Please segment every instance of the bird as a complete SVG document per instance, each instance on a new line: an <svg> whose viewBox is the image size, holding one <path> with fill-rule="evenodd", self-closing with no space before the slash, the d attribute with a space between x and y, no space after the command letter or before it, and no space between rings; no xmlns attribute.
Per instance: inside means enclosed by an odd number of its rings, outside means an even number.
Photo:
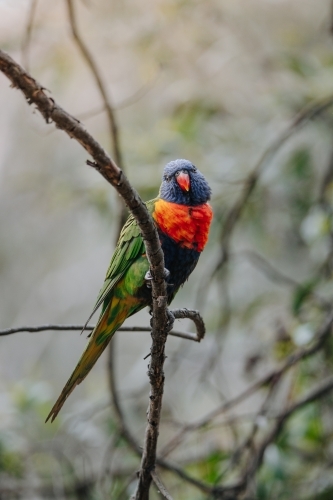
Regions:
<svg viewBox="0 0 333 500"><path fill-rule="evenodd" d="M211 189L203 174L189 160L179 159L169 162L164 168L158 197L145 203L155 223L164 255L167 296L167 305L171 303L180 287L185 283L194 269L207 242L213 214L212 208L209 202L211 195ZM101 305L102 307L98 322L90 335L88 344L77 365L47 417L46 422L50 419L52 423L68 397L77 385L83 381L109 343L113 335L126 319L147 306L152 306L151 283L151 276L145 248L139 227L133 215L129 216L122 229L103 284L92 312L86 324Z"/></svg>

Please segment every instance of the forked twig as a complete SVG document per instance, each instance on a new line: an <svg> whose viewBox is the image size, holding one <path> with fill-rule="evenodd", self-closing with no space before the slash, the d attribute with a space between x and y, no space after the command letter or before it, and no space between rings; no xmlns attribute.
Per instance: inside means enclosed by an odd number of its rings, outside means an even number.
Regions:
<svg viewBox="0 0 333 500"><path fill-rule="evenodd" d="M173 500L173 498L167 490L165 486L159 477L155 470L154 469L151 473L152 478L159 491L163 497L167 500Z"/></svg>

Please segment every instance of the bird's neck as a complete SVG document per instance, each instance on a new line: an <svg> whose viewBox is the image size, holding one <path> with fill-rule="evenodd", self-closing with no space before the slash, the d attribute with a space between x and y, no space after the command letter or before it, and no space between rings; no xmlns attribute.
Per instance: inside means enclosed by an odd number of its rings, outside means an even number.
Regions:
<svg viewBox="0 0 333 500"><path fill-rule="evenodd" d="M209 229L213 214L211 206L207 203L195 206L190 206L174 203L159 199L155 204L155 208L153 217L160 231L161 231L171 238L181 246L192 250L194 249L200 252L204 249L208 239Z"/></svg>

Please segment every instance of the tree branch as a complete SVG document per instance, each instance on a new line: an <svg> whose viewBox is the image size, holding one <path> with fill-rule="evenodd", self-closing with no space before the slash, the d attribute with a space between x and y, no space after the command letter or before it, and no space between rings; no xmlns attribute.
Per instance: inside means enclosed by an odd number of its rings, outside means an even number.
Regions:
<svg viewBox="0 0 333 500"><path fill-rule="evenodd" d="M83 329L88 331L92 331L95 327L94 325L87 326L81 325L73 325L47 324L49 325L27 326L23 326L4 329L0 331L0 337L22 332L35 333L43 331L82 331ZM168 333L168 335L197 342L201 341L203 337L200 332L194 333L181 332L176 330L173 330ZM125 326L120 328L116 331L141 332L151 332L151 327Z"/></svg>
<svg viewBox="0 0 333 500"><path fill-rule="evenodd" d="M35 14L36 14L37 4L37 0L31 0L29 8L25 33L23 38L21 47L22 63L28 72L29 70L29 51L32 32Z"/></svg>
<svg viewBox="0 0 333 500"><path fill-rule="evenodd" d="M161 480L157 474L156 471L152 471L151 474L153 480L158 489L158 490L161 494L166 500L173 500L172 496L169 493Z"/></svg>
<svg viewBox="0 0 333 500"><path fill-rule="evenodd" d="M154 469L156 458L156 451L164 382L163 366L165 358L164 352L167 335L167 324L166 305L167 301L166 288L164 277L164 257L161 248L156 227L146 207L135 190L131 186L125 175L99 144L84 128L79 121L64 110L51 98L46 95L45 89L9 56L0 50L0 69L9 79L14 87L22 91L29 104L34 104L48 123L52 121L72 138L78 141L81 145L94 159L94 166L108 182L112 184L125 201L139 225L145 244L148 259L153 277L152 286L153 322L151 356L151 362L149 368L149 376L151 388L149 403L148 422L140 472L137 498L147 498L151 480L150 472Z"/></svg>
<svg viewBox="0 0 333 500"><path fill-rule="evenodd" d="M124 413L121 406L115 377L115 355L114 344L111 343L109 351L108 368L110 392L111 392L112 401L118 424L119 431L134 452L141 457L142 453L142 450L127 424ZM182 479L205 493L211 493L212 487L208 484L198 480L190 475L181 468L161 458L157 457L156 462L159 466L168 471L172 472Z"/></svg>
<svg viewBox="0 0 333 500"><path fill-rule="evenodd" d="M194 310L190 310L183 308L184 309L171 310L170 312L174 317L176 319L189 319L193 321L195 325L197 332L194 338L192 333L190 337L185 334L182 338L194 340L200 342L204 338L206 330L205 329L205 325L203 319L198 311Z"/></svg>

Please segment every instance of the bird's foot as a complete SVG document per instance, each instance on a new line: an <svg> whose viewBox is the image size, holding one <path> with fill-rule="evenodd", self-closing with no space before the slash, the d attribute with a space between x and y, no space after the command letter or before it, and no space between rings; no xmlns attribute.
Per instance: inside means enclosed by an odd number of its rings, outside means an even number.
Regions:
<svg viewBox="0 0 333 500"><path fill-rule="evenodd" d="M150 288L152 287L151 281L153 280L153 277L150 271L151 270L148 270L145 275L145 282L147 287ZM164 279L166 279L170 276L170 272L168 269L164 268Z"/></svg>
<svg viewBox="0 0 333 500"><path fill-rule="evenodd" d="M170 271L168 269L164 268L164 279L168 279L170 275Z"/></svg>
<svg viewBox="0 0 333 500"><path fill-rule="evenodd" d="M167 317L167 333L168 333L173 329L175 318L174 314L167 309L166 311Z"/></svg>
<svg viewBox="0 0 333 500"><path fill-rule="evenodd" d="M166 308L167 322L167 333L169 333L173 328L175 317L172 312L171 312L167 309ZM153 327L153 316L150 320L150 325L152 329Z"/></svg>
<svg viewBox="0 0 333 500"><path fill-rule="evenodd" d="M150 271L151 270L148 270L145 275L145 281L147 288L152 288L152 286L151 282L153 279L152 275Z"/></svg>

